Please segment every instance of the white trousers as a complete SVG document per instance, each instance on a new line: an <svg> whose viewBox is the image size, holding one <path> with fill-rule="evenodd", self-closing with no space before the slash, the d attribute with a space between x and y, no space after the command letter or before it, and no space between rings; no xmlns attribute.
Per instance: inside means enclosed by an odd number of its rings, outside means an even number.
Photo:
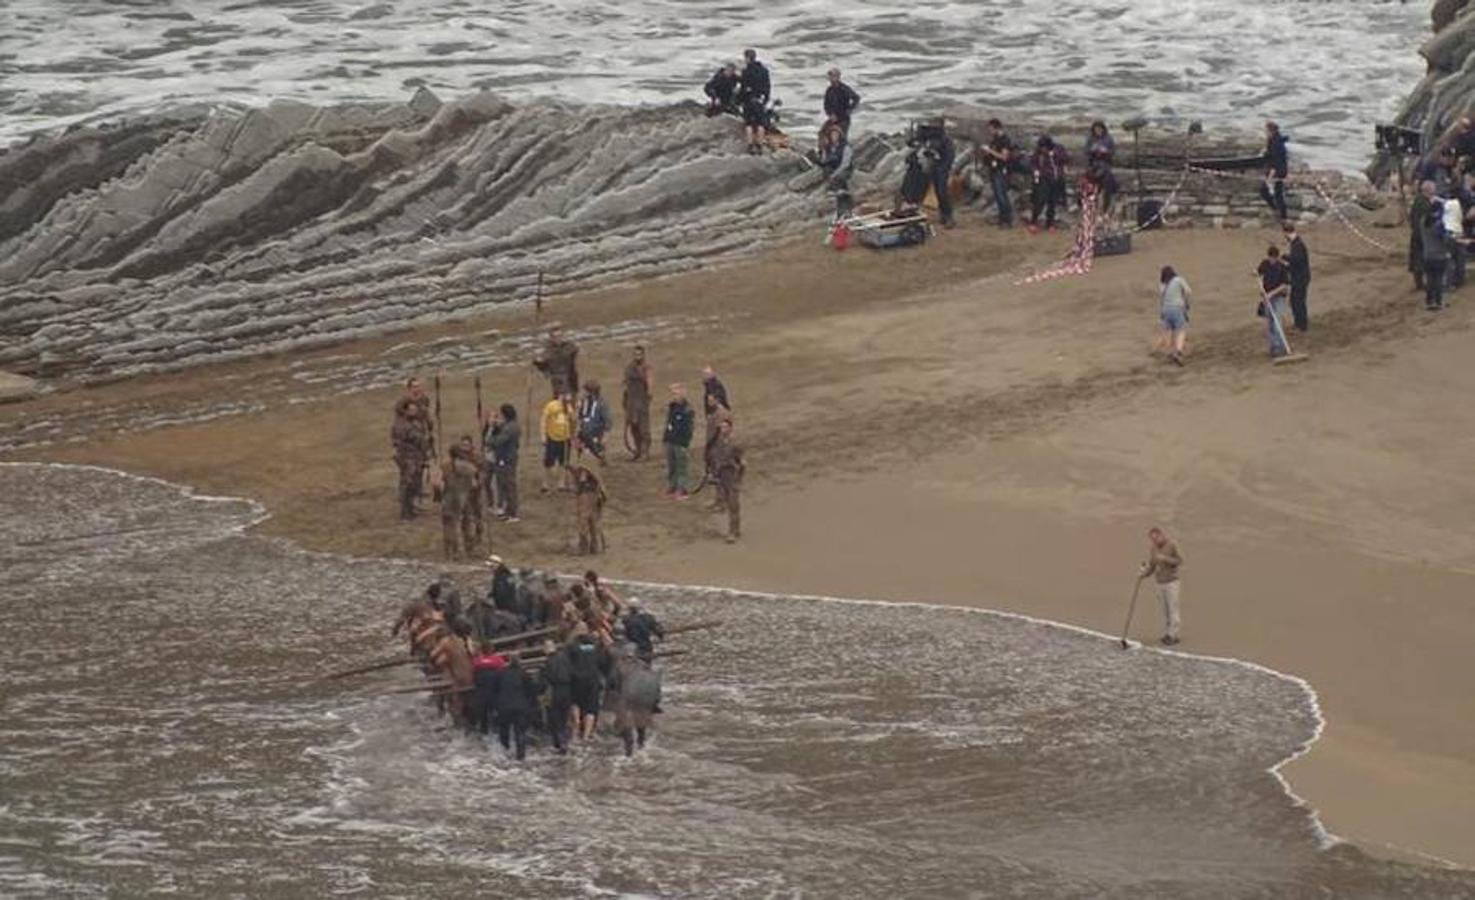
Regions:
<svg viewBox="0 0 1475 900"><path fill-rule="evenodd" d="M1171 582L1157 584L1158 594L1162 604L1165 623L1165 636L1175 639L1179 637L1181 621L1179 596L1180 592L1180 581L1176 580Z"/></svg>

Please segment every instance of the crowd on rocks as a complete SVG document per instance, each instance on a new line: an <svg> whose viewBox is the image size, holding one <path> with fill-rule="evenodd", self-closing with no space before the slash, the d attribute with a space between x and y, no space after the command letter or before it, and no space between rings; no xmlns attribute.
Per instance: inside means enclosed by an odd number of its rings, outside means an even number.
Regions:
<svg viewBox="0 0 1475 900"><path fill-rule="evenodd" d="M480 421L480 441L465 433L439 453L439 425L432 410L434 401L419 378L411 378L395 407L390 436L399 475L397 493L401 521L416 519L425 496L440 504L444 553L448 560L474 558L489 542L491 521L514 524L521 520L519 465L521 450L530 436L511 402L498 404ZM572 493L577 553L596 554L607 550L602 514L611 497L600 473L609 463L609 441L617 419L597 380L579 380L579 346L555 326L530 364L548 381L548 398L539 409L537 426L541 441L541 494ZM701 372L702 406L705 428L700 481L693 483L690 457L697 430L697 416L684 383L671 383L660 440L664 451L666 495L684 502L710 483L716 490L711 510L727 514L726 540L732 544L741 537L741 490L746 468L745 453L736 439L730 392L710 365ZM623 441L631 463L651 459L654 375L644 346L635 346L622 374Z"/></svg>

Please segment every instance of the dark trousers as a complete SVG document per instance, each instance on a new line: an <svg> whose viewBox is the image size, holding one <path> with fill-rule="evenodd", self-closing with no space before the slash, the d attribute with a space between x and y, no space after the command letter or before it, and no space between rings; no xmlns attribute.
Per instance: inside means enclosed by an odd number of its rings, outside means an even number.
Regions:
<svg viewBox="0 0 1475 900"><path fill-rule="evenodd" d="M1424 264L1424 273L1426 304L1427 308L1442 308L1444 304L1443 298L1445 273L1448 267L1448 261L1443 259L1433 260L1425 259Z"/></svg>
<svg viewBox="0 0 1475 900"><path fill-rule="evenodd" d="M945 226L953 223L953 211L948 182L951 174L952 158L948 156L938 160L930 172L930 181L936 197L940 219Z"/></svg>
<svg viewBox="0 0 1475 900"><path fill-rule="evenodd" d="M1450 261L1448 271L1448 288L1455 289L1462 287L1466 279L1466 272L1467 252L1464 244L1454 239L1449 240Z"/></svg>
<svg viewBox="0 0 1475 900"><path fill-rule="evenodd" d="M1013 216L1012 203L1009 192L1009 182L1007 169L1002 166L991 171L991 185L996 206L998 210L998 221L1001 226L1012 226Z"/></svg>
<svg viewBox="0 0 1475 900"><path fill-rule="evenodd" d="M1055 226L1057 206L1064 206L1066 189L1063 179L1043 179L1034 183L1031 193L1031 202L1032 224L1039 225L1041 210L1045 212L1047 228Z"/></svg>
<svg viewBox="0 0 1475 900"><path fill-rule="evenodd" d="M501 465L495 471L496 489L505 516L517 517L519 499L518 495L517 470L515 465Z"/></svg>
<svg viewBox="0 0 1475 900"><path fill-rule="evenodd" d="M633 729L627 728L621 731L621 736L623 741L626 756L632 756L637 745L643 749L645 745L648 731L644 728Z"/></svg>
<svg viewBox="0 0 1475 900"><path fill-rule="evenodd" d="M1270 185L1262 184L1259 192L1261 197L1276 213L1281 220L1285 220L1288 216L1285 195L1285 183L1283 178L1274 178L1273 183L1273 195Z"/></svg>
<svg viewBox="0 0 1475 900"><path fill-rule="evenodd" d="M568 740L568 725L571 705L555 703L547 707L546 716L547 731L556 750L563 752L567 746Z"/></svg>
<svg viewBox="0 0 1475 900"><path fill-rule="evenodd" d="M526 743L527 715L525 711L498 712L497 721L498 741L505 750L515 747L515 755L518 760L524 759L526 754Z"/></svg>
<svg viewBox="0 0 1475 900"><path fill-rule="evenodd" d="M1292 282L1290 289L1289 300L1295 328L1301 332L1307 332L1309 324L1307 303L1308 299L1309 283L1300 283Z"/></svg>

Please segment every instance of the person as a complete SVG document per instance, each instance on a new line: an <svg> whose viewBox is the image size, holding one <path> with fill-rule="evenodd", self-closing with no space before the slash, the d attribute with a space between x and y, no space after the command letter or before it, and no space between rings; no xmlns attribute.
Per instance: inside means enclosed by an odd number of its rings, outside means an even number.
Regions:
<svg viewBox="0 0 1475 900"><path fill-rule="evenodd" d="M1468 116L1463 116L1458 121L1455 128L1449 137L1447 145L1454 152L1459 168L1468 171L1470 167L1469 158L1475 157L1475 122Z"/></svg>
<svg viewBox="0 0 1475 900"><path fill-rule="evenodd" d="M1426 309L1432 311L1444 309L1445 278L1449 260L1449 250L1443 215L1443 202L1436 196L1434 182L1426 180L1421 185L1421 193L1425 202L1420 211L1418 226L1423 268L1423 280Z"/></svg>
<svg viewBox="0 0 1475 900"><path fill-rule="evenodd" d="M1017 149L998 118L990 118L987 123L988 141L979 147L989 172L993 196L998 212L998 225L1002 228L1011 228L1013 223L1013 209L1009 191L1009 176L1017 153Z"/></svg>
<svg viewBox="0 0 1475 900"><path fill-rule="evenodd" d="M853 198L849 189L849 180L853 172L853 155L845 132L838 124L828 123L821 129L817 150L818 165L825 175L827 188L835 195L835 220L839 221L849 215L853 208Z"/></svg>
<svg viewBox="0 0 1475 900"><path fill-rule="evenodd" d="M725 113L739 113L736 102L739 80L736 64L729 62L718 68L705 84L703 90L708 99L706 112L709 117Z"/></svg>
<svg viewBox="0 0 1475 900"><path fill-rule="evenodd" d="M716 401L722 408L731 411L732 405L727 389L715 372L712 366L708 365L701 370L702 377L704 409L711 410L711 401L714 397Z"/></svg>
<svg viewBox="0 0 1475 900"><path fill-rule="evenodd" d="M1185 348L1191 293L1188 283L1170 266L1163 266L1160 273L1159 318L1161 329L1156 344L1156 350L1167 352L1169 360L1180 366L1184 365L1183 355Z"/></svg>
<svg viewBox="0 0 1475 900"><path fill-rule="evenodd" d="M580 384L577 371L577 358L579 349L576 343L564 337L560 328L554 327L549 330L547 339L544 345L535 356L533 365L549 379L551 388L555 395L566 394L571 397L578 395Z"/></svg>
<svg viewBox="0 0 1475 900"><path fill-rule="evenodd" d="M1063 147L1046 134L1038 139L1031 161L1032 177L1030 234L1038 234L1040 227L1040 212L1045 211L1045 229L1052 232L1056 230L1056 207L1065 205L1068 155Z"/></svg>
<svg viewBox="0 0 1475 900"><path fill-rule="evenodd" d="M521 432L516 410L512 405L503 403L494 414L493 423L486 436L486 454L489 458L500 508L497 514L500 520L512 523L519 522L519 498L517 474Z"/></svg>
<svg viewBox="0 0 1475 900"><path fill-rule="evenodd" d="M495 715L499 676L508 663L506 657L493 651L488 643L482 641L479 654L472 659L473 677L473 691L470 721L472 729L484 736L488 734Z"/></svg>
<svg viewBox="0 0 1475 900"><path fill-rule="evenodd" d="M1180 609L1180 570L1183 560L1176 543L1169 538L1162 528L1155 526L1148 530L1149 542L1149 559L1141 566L1139 578L1154 576L1165 619L1165 632L1160 642L1168 647L1180 643L1181 616Z"/></svg>
<svg viewBox="0 0 1475 900"><path fill-rule="evenodd" d="M396 403L391 431L391 441L399 477L398 482L399 517L403 521L412 520L416 514L415 502L422 494L426 468L434 453L433 424L429 412L429 401L418 378L412 378L407 381L405 395Z"/></svg>
<svg viewBox="0 0 1475 900"><path fill-rule="evenodd" d="M563 755L568 752L569 727L573 702L573 671L567 647L557 648L553 641L548 640L543 643L544 661L540 676L547 697L546 728L556 751Z"/></svg>
<svg viewBox="0 0 1475 900"><path fill-rule="evenodd" d="M628 611L622 624L626 640L633 644L640 651L649 653L653 651L653 642L657 639L664 640L665 636L664 628L655 616L644 608L641 600L637 597L630 597L626 602Z"/></svg>
<svg viewBox="0 0 1475 900"><path fill-rule="evenodd" d="M1283 225L1284 236L1287 243L1286 259L1290 281L1289 298L1294 327L1303 334L1307 332L1309 327L1308 302L1309 286L1311 279L1311 270L1308 249L1293 223L1288 222Z"/></svg>
<svg viewBox="0 0 1475 900"><path fill-rule="evenodd" d="M514 654L507 659L505 666L498 674L495 685L494 708L499 743L504 750L512 750L519 761L525 759L526 751L528 719L534 708L533 700L536 695L534 683L522 665L518 656Z"/></svg>
<svg viewBox="0 0 1475 900"><path fill-rule="evenodd" d="M1432 181L1419 181L1418 191L1410 207L1408 219L1410 230L1408 261L1408 268L1413 277L1415 292L1425 292L1423 243L1424 221L1429 213L1436 195L1436 187Z"/></svg>
<svg viewBox="0 0 1475 900"><path fill-rule="evenodd" d="M1261 300L1257 312L1265 317L1270 356L1276 358L1286 355L1289 351L1284 339L1282 330L1290 284L1289 270L1281 258L1279 249L1271 244L1267 249L1266 255L1257 268L1256 273L1260 278Z"/></svg>
<svg viewBox="0 0 1475 900"><path fill-rule="evenodd" d="M522 609L518 601L517 586L512 572L500 556L490 555L486 561L487 566L491 569L492 575L487 594L495 609L515 615L521 615Z"/></svg>
<svg viewBox="0 0 1475 900"><path fill-rule="evenodd" d="M650 653L637 652L624 654L614 668L611 687L615 697L616 711L615 726L622 739L626 757L632 756L636 748L644 748L661 700L661 671L655 668Z"/></svg>
<svg viewBox="0 0 1475 900"><path fill-rule="evenodd" d="M720 403L716 395L709 394L706 398L707 407L706 412L706 428L705 441L703 449L703 476L709 476L715 473L713 463L713 451L719 439L720 429L724 423L730 423L734 420L730 411Z"/></svg>
<svg viewBox="0 0 1475 900"><path fill-rule="evenodd" d="M623 613L625 608L625 603L615 591L606 583L602 581L596 571L591 569L584 574L584 582L589 592L607 613L613 617L617 617Z"/></svg>
<svg viewBox="0 0 1475 900"><path fill-rule="evenodd" d="M569 447L572 436L572 413L570 407L570 396L566 394L555 394L544 407L541 420L544 449L544 475L541 493L547 493L554 487L566 489L567 466L570 462Z"/></svg>
<svg viewBox="0 0 1475 900"><path fill-rule="evenodd" d="M575 496L575 514L580 554L597 554L605 550L602 526L602 512L608 498L601 479L590 469L584 466L577 466L572 470Z"/></svg>
<svg viewBox="0 0 1475 900"><path fill-rule="evenodd" d="M473 489L462 509L461 527L463 531L474 534L475 542L467 544L467 554L471 552L472 547L480 547L485 539L485 497L486 493L483 468L476 464L476 446L470 435L463 435L459 441L462 458L476 470L475 480Z"/></svg>
<svg viewBox="0 0 1475 900"><path fill-rule="evenodd" d="M638 344L633 351L632 358L625 368L624 377L623 407L627 431L631 444L631 461L648 459L651 444L650 411L652 396L652 370L646 358L646 349Z"/></svg>
<svg viewBox="0 0 1475 900"><path fill-rule="evenodd" d="M727 543L735 543L741 536L740 492L742 479L745 472L744 450L733 440L733 421L729 418L721 421L716 441L711 452L711 470L716 482L718 493L718 503L728 511L728 532L726 538Z"/></svg>
<svg viewBox="0 0 1475 900"><path fill-rule="evenodd" d="M1272 121L1265 124L1266 148L1264 156L1267 168L1264 182L1260 188L1260 196L1276 214L1283 223L1288 217L1285 195L1285 181L1288 175L1288 138L1281 133L1278 124Z"/></svg>
<svg viewBox="0 0 1475 900"><path fill-rule="evenodd" d="M577 716L576 735L582 739L593 737L600 711L603 688L603 672L608 666L603 648L598 645L592 635L584 634L569 648L572 696Z"/></svg>
<svg viewBox="0 0 1475 900"><path fill-rule="evenodd" d="M1086 171L1085 176L1100 193L1102 213L1109 213L1119 185L1114 174L1115 143L1104 121L1097 120L1091 124L1085 147Z"/></svg>
<svg viewBox="0 0 1475 900"><path fill-rule="evenodd" d="M955 225L949 184L956 157L956 147L946 128L946 120L940 118L927 123L922 130L922 155L927 158L928 164L924 166L927 182L931 187L936 198L939 217L943 226L951 230ZM914 150L913 157L917 155Z"/></svg>
<svg viewBox="0 0 1475 900"><path fill-rule="evenodd" d="M673 384L670 389L673 398L668 404L663 440L666 455L668 494L678 500L684 500L689 497L687 485L688 451L694 432L694 413L686 395L685 387L680 384Z"/></svg>
<svg viewBox="0 0 1475 900"><path fill-rule="evenodd" d="M858 106L861 98L855 90L841 80L841 70L832 67L827 71L828 85L823 98L823 108L827 124L838 125L843 137L848 136L852 114Z"/></svg>
<svg viewBox="0 0 1475 900"><path fill-rule="evenodd" d="M466 447L469 437L451 447L435 488L436 499L440 500L444 556L449 560L457 560L469 553L479 542L471 514L474 495L479 489L477 467L469 457Z"/></svg>
<svg viewBox="0 0 1475 900"><path fill-rule="evenodd" d="M1415 181L1431 180L1435 183L1437 194L1442 197L1451 196L1459 187L1459 176L1454 148L1445 146L1420 163L1415 173Z"/></svg>
<svg viewBox="0 0 1475 900"><path fill-rule="evenodd" d="M763 152L768 116L768 107L771 91L771 82L768 69L758 60L756 50L748 49L743 52L746 63L740 76L738 94L747 140L748 153L759 154Z"/></svg>
<svg viewBox="0 0 1475 900"><path fill-rule="evenodd" d="M597 381L591 379L585 382L583 395L579 401L576 413L577 425L577 442L580 456L586 449L598 460L601 465L605 465L605 437L610 427L611 419L608 402L603 398L600 385Z"/></svg>

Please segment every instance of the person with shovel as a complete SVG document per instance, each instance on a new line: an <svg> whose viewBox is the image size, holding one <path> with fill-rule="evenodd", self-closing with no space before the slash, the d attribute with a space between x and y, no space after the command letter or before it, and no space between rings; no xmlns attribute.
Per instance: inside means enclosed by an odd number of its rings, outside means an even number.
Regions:
<svg viewBox="0 0 1475 900"><path fill-rule="evenodd" d="M1165 619L1165 632L1160 642L1167 647L1180 643L1180 568L1184 560L1175 543L1168 537L1162 528L1155 526L1148 530L1149 544L1149 559L1139 569L1139 581L1152 575L1155 580Z"/></svg>
<svg viewBox="0 0 1475 900"><path fill-rule="evenodd" d="M1266 320L1270 356L1275 359L1288 355L1290 351L1284 338L1283 323L1291 282L1289 269L1281 258L1279 248L1271 245L1256 271L1260 281L1261 299L1256 315L1263 316Z"/></svg>

